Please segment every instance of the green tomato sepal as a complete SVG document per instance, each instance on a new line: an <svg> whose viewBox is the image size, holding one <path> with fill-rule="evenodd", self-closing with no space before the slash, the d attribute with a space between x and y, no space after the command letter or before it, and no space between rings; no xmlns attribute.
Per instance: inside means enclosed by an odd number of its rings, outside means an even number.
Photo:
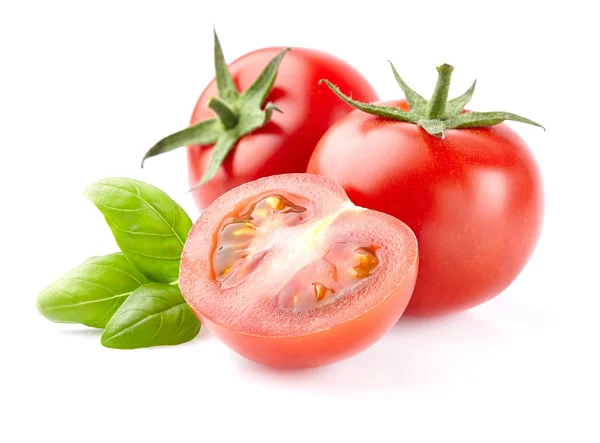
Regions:
<svg viewBox="0 0 600 443"><path fill-rule="evenodd" d="M318 83L325 83L338 97L351 106L364 112L389 119L416 124L420 126L433 136L444 138L448 129L473 128L491 126L510 120L525 123L545 129L542 125L519 115L506 112L482 112L464 111L464 107L468 104L472 97L476 86L476 80L464 94L448 101L451 76L454 68L450 65L444 64L437 67L438 78L431 100L427 100L407 85L398 73L391 61L389 61L395 78L402 91L411 110L407 111L394 107L377 105L355 101L343 93L334 85L324 78Z"/></svg>
<svg viewBox="0 0 600 443"><path fill-rule="evenodd" d="M142 168L146 159L161 154L186 146L195 145L215 145L209 164L205 171L201 180L192 190L198 188L212 179L220 166L241 137L254 131L269 122L274 111L283 112L272 103L264 103L273 86L281 60L291 48L284 49L272 59L251 86L243 92L238 91L227 66L217 34L214 31L214 53L215 75L219 96L210 98L208 107L216 114L215 118L203 121L180 131L174 133L162 139L147 151L142 160Z"/></svg>

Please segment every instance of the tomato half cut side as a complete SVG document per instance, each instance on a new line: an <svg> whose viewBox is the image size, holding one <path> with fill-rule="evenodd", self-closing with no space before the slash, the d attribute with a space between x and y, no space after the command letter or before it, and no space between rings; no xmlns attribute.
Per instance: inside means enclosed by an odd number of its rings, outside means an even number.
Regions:
<svg viewBox="0 0 600 443"><path fill-rule="evenodd" d="M285 174L265 178L245 184L224 194L205 210L192 229L184 247L179 282L184 297L205 326L236 352L249 359L270 366L285 368L312 367L332 363L351 356L367 348L384 335L399 319L408 303L416 281L418 262L418 248L415 236L404 223L386 214L358 207L352 204L341 187L331 180L321 176L305 174Z"/></svg>

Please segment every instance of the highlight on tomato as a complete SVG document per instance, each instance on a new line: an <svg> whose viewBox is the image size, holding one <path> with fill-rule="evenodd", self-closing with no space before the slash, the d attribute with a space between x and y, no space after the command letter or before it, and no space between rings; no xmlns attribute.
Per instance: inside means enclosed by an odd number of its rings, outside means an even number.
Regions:
<svg viewBox="0 0 600 443"><path fill-rule="evenodd" d="M313 149L320 138L330 126L351 112L352 108L318 86L320 78L329 77L360 101L373 101L378 99L375 91L365 78L349 64L330 54L313 49L272 47L257 50L244 55L227 66L218 38L215 32L214 59L216 76L201 94L194 109L189 127L162 139L145 154L142 165L147 158L188 145L188 175L195 202L200 211L225 192L246 182L270 175L305 171Z"/></svg>
<svg viewBox="0 0 600 443"><path fill-rule="evenodd" d="M183 250L179 282L184 297L203 324L232 349L248 359L270 366L284 368L312 367L332 363L351 356L367 348L384 335L399 319L408 303L416 280L418 264L418 248L415 236L404 223L386 214L355 206L336 183L324 177L306 174L284 174L249 182L224 194L204 211L191 230Z"/></svg>
<svg viewBox="0 0 600 443"><path fill-rule="evenodd" d="M452 65L438 66L438 81L431 99L427 100L406 85L392 65L393 74L407 99L371 104L351 99L330 81L325 82L343 101L358 109L329 129L319 142L311 158L307 172L327 176L341 185L355 204L387 213L404 221L413 230L419 241L420 262L419 277L406 314L429 316L452 313L475 306L499 294L516 278L532 255L541 231L544 208L543 187L539 168L528 146L516 132L502 122L508 120L541 126L528 119L508 112L474 112L463 110L474 93L475 83L461 96L448 101Z"/></svg>

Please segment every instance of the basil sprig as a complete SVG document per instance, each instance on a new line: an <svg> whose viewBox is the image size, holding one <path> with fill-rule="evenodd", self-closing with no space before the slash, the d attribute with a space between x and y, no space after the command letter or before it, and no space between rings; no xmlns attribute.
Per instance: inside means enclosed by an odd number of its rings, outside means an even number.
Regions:
<svg viewBox="0 0 600 443"><path fill-rule="evenodd" d="M185 211L165 193L156 187L136 180L124 178L109 178L94 183L85 190L85 194L103 214L122 252L99 257L92 257L42 290L38 297L37 306L41 314L51 321L66 323L79 323L92 327L105 328L101 341L106 347L127 349L184 343L194 338L200 329L200 323L182 296L177 285L181 253L192 223Z"/></svg>

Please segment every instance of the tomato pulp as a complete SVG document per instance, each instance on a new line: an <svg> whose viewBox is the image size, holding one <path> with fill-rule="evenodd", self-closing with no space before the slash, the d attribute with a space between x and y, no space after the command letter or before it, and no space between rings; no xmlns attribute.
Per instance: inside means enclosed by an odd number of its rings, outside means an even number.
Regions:
<svg viewBox="0 0 600 443"><path fill-rule="evenodd" d="M265 178L245 184L223 195L205 210L192 229L184 247L179 282L184 297L205 326L235 351L251 360L270 366L286 368L312 367L331 363L351 356L365 349L385 334L401 316L410 298L416 279L418 263L418 247L412 231L403 223L389 215L355 206L337 184L327 178L308 174L286 174Z"/></svg>
<svg viewBox="0 0 600 443"><path fill-rule="evenodd" d="M265 101L273 103L282 113L274 112L266 125L241 138L210 181L193 191L193 198L201 211L220 195L244 183L266 176L294 172L305 172L312 150L320 138L330 126L348 114L353 109L337 99L324 88L318 85L319 80L326 77L352 92L353 96L364 101L377 100L377 94L365 78L350 65L338 58L324 52L302 48L294 48L282 58L273 87ZM254 82L265 67L284 48L265 48L244 55L229 65L229 71L239 91L243 92ZM190 187L197 186L207 168L215 147L195 145L188 147L188 172ZM214 79L202 93L191 116L191 125L214 117L213 111L207 107L210 99L219 95Z"/></svg>
<svg viewBox="0 0 600 443"><path fill-rule="evenodd" d="M524 141L506 124L468 129L447 129L444 138L433 136L416 124L392 120L354 110L349 116L332 127L319 142L310 161L307 172L327 176L341 185L355 204L386 213L403 220L414 232L419 242L420 263L418 280L406 314L424 316L446 314L466 309L488 300L503 291L518 275L532 254L541 231L544 207L542 181L537 163ZM393 108L410 109L405 101L380 103Z"/></svg>

